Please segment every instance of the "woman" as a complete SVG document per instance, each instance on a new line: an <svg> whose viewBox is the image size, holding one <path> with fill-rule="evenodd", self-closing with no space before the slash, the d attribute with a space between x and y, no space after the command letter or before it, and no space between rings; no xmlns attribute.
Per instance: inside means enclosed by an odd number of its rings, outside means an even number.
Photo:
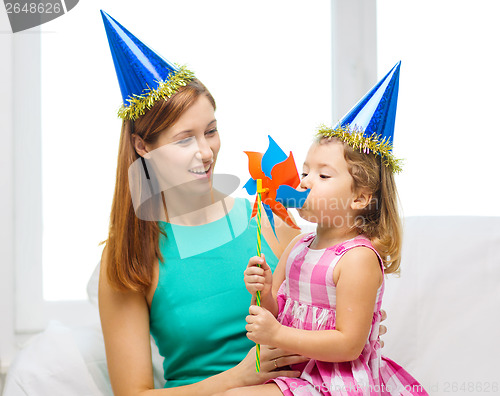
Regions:
<svg viewBox="0 0 500 396"><path fill-rule="evenodd" d="M166 355L165 365L166 386L176 389L154 391L158 393L187 394L210 394L245 384L256 384L278 375L299 375L291 370L271 371L306 359L298 356L289 356L283 351L263 347L261 354L261 373L255 373L255 352L249 350L252 344L245 336L244 321L249 303L242 277L246 262L255 249L255 229L248 226L249 202L225 196L212 188L213 172L220 144L214 113L215 100L199 80L187 78L171 97L160 100L133 120L124 116L118 159L117 176L108 237L102 258L99 288L99 304L110 377L116 395L141 394L154 388L151 362L150 331L156 339L161 354ZM278 242L267 222L263 224L263 250L274 265L284 248L298 231L277 220ZM120 51L132 41L136 51L142 44L104 12L103 17L112 50ZM153 190L143 199L135 199L136 191L128 185L134 185L132 166L143 158L148 180L155 180ZM209 238L211 245L195 252L179 251L184 228L189 227L189 234L202 233L194 247ZM145 213L163 213L168 223L147 218ZM126 80L124 69L132 63L136 70L140 61L125 61L119 74ZM218 231L227 229L229 223L233 234L228 238ZM125 84L121 84L123 94L130 88ZM119 41L119 34L127 34L126 40Z"/></svg>
<svg viewBox="0 0 500 396"><path fill-rule="evenodd" d="M110 221L109 235L102 258L99 288L99 306L111 382L115 395L163 394L209 395L237 387L261 383L278 376L299 376L298 372L287 369L288 365L303 362L306 358L263 346L261 352L261 373L255 373L255 352L245 334L245 319L250 301L243 282L243 272L249 257L255 254L256 234L253 220L249 223L251 209L248 201L229 197L213 188L213 174L220 145L215 116L215 101L206 88L188 72L174 67L154 53L107 14L102 13L125 104L120 113L123 119L118 160L116 184ZM263 222L263 251L270 266L275 268L281 253L298 231L276 218L276 239L268 222ZM165 361L164 366L166 389L154 390L150 343L151 332Z"/></svg>

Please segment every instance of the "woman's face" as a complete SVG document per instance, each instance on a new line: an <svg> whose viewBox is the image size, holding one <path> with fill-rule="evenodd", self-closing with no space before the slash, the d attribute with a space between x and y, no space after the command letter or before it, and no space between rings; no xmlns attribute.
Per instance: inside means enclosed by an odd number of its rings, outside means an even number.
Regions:
<svg viewBox="0 0 500 396"><path fill-rule="evenodd" d="M213 171L220 145L220 141L213 107L206 95L201 95L181 116L175 124L163 131L155 144L146 146L149 152L146 156L153 164L162 190L186 194L201 194L210 191L212 185Z"/></svg>

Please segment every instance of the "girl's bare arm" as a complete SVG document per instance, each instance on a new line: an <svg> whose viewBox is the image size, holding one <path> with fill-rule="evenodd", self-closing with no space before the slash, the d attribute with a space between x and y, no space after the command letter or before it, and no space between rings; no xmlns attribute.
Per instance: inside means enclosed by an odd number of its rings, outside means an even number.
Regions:
<svg viewBox="0 0 500 396"><path fill-rule="evenodd" d="M340 273L337 283L336 330L312 331L304 330L283 326L268 312L258 307L251 307L247 325L248 337L255 342L272 345L311 358L323 361L337 362L354 360L359 356L364 346L370 330L377 291L382 281L382 274L377 256L370 250L366 248L355 248L346 253L339 263L340 267Z"/></svg>

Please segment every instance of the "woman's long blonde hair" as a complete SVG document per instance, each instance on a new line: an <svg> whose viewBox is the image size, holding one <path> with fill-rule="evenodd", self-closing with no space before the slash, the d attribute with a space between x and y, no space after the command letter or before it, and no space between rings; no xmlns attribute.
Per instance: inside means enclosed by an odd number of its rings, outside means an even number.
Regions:
<svg viewBox="0 0 500 396"><path fill-rule="evenodd" d="M361 233L370 239L384 261L385 273L398 273L401 260L402 236L402 228L398 205L399 199L393 173L390 167L384 165L379 155L372 153L367 154L354 149L344 142L344 157L347 163L349 171L353 179L353 192L364 188L372 194L372 199L368 206L356 217L355 228Z"/></svg>
<svg viewBox="0 0 500 396"><path fill-rule="evenodd" d="M128 173L129 168L139 157L134 146L132 135L137 135L147 144L154 144L164 130L175 124L182 114L203 94L207 97L215 109L215 102L211 94L200 81L195 79L190 82L187 86L183 87L169 99L156 102L153 107L135 121L123 120L119 147L115 189L110 218L108 238L106 242L107 277L112 286L119 290L129 290L145 292L152 282L153 268L156 260L162 260L159 244L160 230L157 221L145 221L138 218L134 210L129 186Z"/></svg>

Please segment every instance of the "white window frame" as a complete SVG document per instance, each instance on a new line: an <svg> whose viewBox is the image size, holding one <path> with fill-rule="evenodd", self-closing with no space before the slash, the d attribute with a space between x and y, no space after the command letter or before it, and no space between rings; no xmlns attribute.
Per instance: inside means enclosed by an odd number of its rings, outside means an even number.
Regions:
<svg viewBox="0 0 500 396"><path fill-rule="evenodd" d="M332 0L331 6L332 34L332 86L333 122L335 123L353 107L377 81L377 46L376 1L370 0Z"/></svg>
<svg viewBox="0 0 500 396"><path fill-rule="evenodd" d="M1 254L0 275L0 310L2 317L0 328L0 379L6 372L9 362L15 352L14 319L14 217L13 209L14 205L14 182L13 117L13 65L12 57L14 49L13 35L2 33L0 37L0 49L3 58L0 64L0 85L2 89L2 95L0 95L0 134L3 150L0 160L0 184L1 188L0 201L0 250ZM0 32L8 32L10 28L7 15L0 13Z"/></svg>

